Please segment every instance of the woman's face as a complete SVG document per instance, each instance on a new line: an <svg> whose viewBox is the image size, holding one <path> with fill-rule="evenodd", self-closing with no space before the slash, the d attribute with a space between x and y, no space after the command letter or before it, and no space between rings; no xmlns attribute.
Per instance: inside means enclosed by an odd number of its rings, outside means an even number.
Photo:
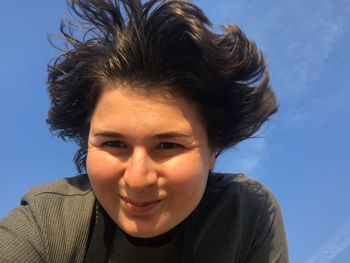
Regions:
<svg viewBox="0 0 350 263"><path fill-rule="evenodd" d="M97 199L116 224L131 236L140 237L153 237L164 233L173 228L181 222L195 209L202 197L205 189L209 170L213 167L215 160L215 153L209 146L205 128L194 104L187 100L179 97L169 98L159 95L154 95L125 87L109 87L102 94L93 113L88 141L87 170L92 187Z"/></svg>

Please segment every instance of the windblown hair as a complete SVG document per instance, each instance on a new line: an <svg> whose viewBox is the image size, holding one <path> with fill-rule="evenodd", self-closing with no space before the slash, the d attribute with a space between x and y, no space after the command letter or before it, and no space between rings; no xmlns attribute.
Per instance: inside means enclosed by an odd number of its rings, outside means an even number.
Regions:
<svg viewBox="0 0 350 263"><path fill-rule="evenodd" d="M62 138L75 141L80 148L74 157L78 172L85 172L87 144L91 115L101 92L108 82L124 83L150 91L169 93L183 96L198 105L207 131L209 144L220 152L253 135L259 128L277 109L276 99L269 85L269 76L262 53L257 48L254 42L250 41L236 25L224 25L221 32L214 32L208 19L202 11L192 3L185 0L150 0L144 3L138 0L69 0L68 4L71 11L77 15L81 26L86 29L79 39L74 32L74 25L69 22L61 22L61 33L67 44L61 55L49 64L48 87L51 103L47 121L52 131Z"/></svg>

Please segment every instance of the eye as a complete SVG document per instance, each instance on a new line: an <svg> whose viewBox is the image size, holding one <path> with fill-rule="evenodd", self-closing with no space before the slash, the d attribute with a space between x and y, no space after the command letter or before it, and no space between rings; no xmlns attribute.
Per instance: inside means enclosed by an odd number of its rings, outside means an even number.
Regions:
<svg viewBox="0 0 350 263"><path fill-rule="evenodd" d="M102 142L102 146L106 147L117 148L127 148L127 145L121 141L107 141L103 143Z"/></svg>
<svg viewBox="0 0 350 263"><path fill-rule="evenodd" d="M183 148L183 146L179 144L170 142L161 142L160 144L159 142L158 148L161 149L174 149Z"/></svg>

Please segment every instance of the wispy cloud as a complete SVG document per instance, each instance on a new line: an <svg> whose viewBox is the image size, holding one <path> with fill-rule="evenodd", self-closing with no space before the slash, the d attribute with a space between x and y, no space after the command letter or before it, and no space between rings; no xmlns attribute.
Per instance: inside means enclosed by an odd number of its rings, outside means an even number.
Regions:
<svg viewBox="0 0 350 263"><path fill-rule="evenodd" d="M277 51L270 50L272 78L273 83L277 90L282 106L284 109L285 119L289 121L283 123L288 127L293 127L297 128L306 123L311 124L317 119L324 118L319 112L324 112L331 107L338 104L336 97L341 99L340 95L344 93L345 87L337 86L333 86L330 94L328 85L322 85L324 77L324 73L334 69L329 69L336 65L332 57L337 52L336 48L344 36L349 34L349 17L344 13L337 11L340 7L338 1L324 0L321 5L317 2L296 0L297 4L290 4L290 10L283 9L284 22L276 25L273 30L276 32L282 32L280 36L273 37L267 44L275 42L279 46ZM331 95L333 102L329 101Z"/></svg>
<svg viewBox="0 0 350 263"><path fill-rule="evenodd" d="M349 20L348 16L334 11L340 8L336 1L326 0L321 3L310 1L299 0L276 6L279 9L274 11L279 13L272 16L268 24L266 24L266 30L270 30L270 34L268 39L263 39L270 59L273 74L272 77L276 84L283 91L281 95L295 98L304 94L314 88L318 88L312 83L319 77L319 73L326 64L327 60L334 50L338 41L349 29ZM284 21L277 24L277 20Z"/></svg>
<svg viewBox="0 0 350 263"><path fill-rule="evenodd" d="M335 259L338 254L347 249L350 248L350 216L337 230L333 236L311 256L306 262L307 263L331 263L333 259Z"/></svg>
<svg viewBox="0 0 350 263"><path fill-rule="evenodd" d="M322 107L328 102L324 96L326 86L320 86L320 82L323 78L322 72L329 72L328 67L332 67L333 56L339 43L350 34L350 22L349 18L350 6L347 0L319 0L313 1L297 0L293 1L283 0L279 1L267 0L254 0L250 1L239 0L235 1L221 1L215 5L211 5L209 12L214 19L219 23L233 22L242 27L250 37L254 39L267 56L273 86L277 93L282 105L287 109L285 113L288 118L289 127L294 125L294 121L299 122L304 119L310 120L317 116L320 108L310 112L310 106L305 111L305 106L310 105ZM346 87L333 87L333 91L335 92ZM205 4L209 0L200 0ZM323 103L317 103L322 99Z"/></svg>
<svg viewBox="0 0 350 263"><path fill-rule="evenodd" d="M348 103L350 96L350 90L346 88L347 89L338 89L328 93L321 95L316 96L312 99L311 99L306 103L301 103L296 107L290 107L285 114L285 118L289 121L284 123L294 127L302 127L306 125L315 127L316 126L324 125L329 119L334 118L334 114L337 112L349 112Z"/></svg>

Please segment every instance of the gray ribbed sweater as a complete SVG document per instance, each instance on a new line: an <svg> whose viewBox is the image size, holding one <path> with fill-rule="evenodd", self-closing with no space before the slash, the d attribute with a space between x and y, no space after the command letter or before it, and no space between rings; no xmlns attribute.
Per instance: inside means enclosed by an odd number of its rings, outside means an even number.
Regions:
<svg viewBox="0 0 350 263"><path fill-rule="evenodd" d="M259 183L242 175L210 174L206 191L200 204L190 216L193 227L193 249L194 262L203 263L213 263L254 262L258 263L271 262L288 262L288 254L283 223L278 204L269 190ZM95 203L95 199L86 176L79 176L58 181L33 188L21 201L21 205L13 210L4 218L0 222L0 262L84 262L91 222Z"/></svg>

